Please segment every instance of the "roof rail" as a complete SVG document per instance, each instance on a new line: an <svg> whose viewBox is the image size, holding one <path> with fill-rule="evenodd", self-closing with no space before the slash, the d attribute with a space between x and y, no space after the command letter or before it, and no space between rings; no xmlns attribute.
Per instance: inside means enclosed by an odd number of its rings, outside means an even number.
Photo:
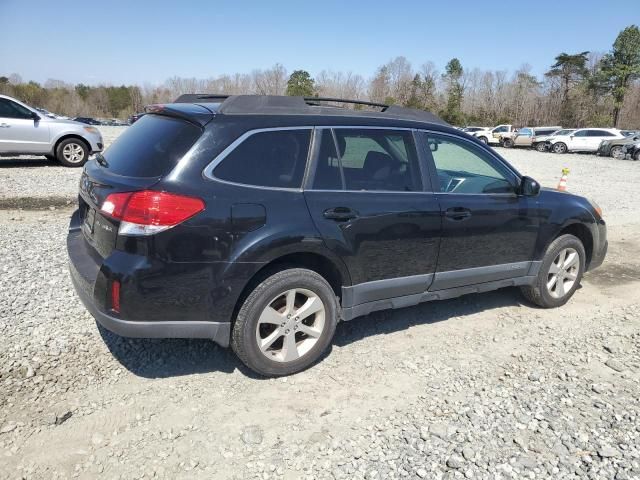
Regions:
<svg viewBox="0 0 640 480"><path fill-rule="evenodd" d="M219 103L217 111L222 114L294 114L303 115L323 113L358 115L389 117L449 125L432 112L375 102L327 97L312 97L269 95L233 95L211 94L201 93L203 94L184 94L177 98L174 103L192 103L196 104ZM329 105L321 105L321 102L329 102L377 107L380 111L357 111L349 109L343 109ZM320 113L321 109L327 109Z"/></svg>
<svg viewBox="0 0 640 480"><path fill-rule="evenodd" d="M310 105L319 106L318 102L326 102L345 103L357 105L361 105L377 107L381 107L384 112L389 106L389 105L381 103L358 100L336 98L326 97L304 97L305 102Z"/></svg>
<svg viewBox="0 0 640 480"><path fill-rule="evenodd" d="M205 94L207 93L199 94L183 94L178 97L173 103L196 103L210 100L223 101L230 97L230 95L216 94Z"/></svg>

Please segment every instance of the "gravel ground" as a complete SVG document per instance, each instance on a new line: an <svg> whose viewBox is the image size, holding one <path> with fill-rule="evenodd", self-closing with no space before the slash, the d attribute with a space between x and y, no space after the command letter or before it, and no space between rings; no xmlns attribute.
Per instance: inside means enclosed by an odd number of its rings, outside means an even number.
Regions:
<svg viewBox="0 0 640 480"><path fill-rule="evenodd" d="M14 160L0 160L1 198L23 206L38 185L48 184L37 209L0 209L0 478L153 478L290 479L463 478L496 479L545 478L640 479L640 198L630 188L639 181L640 164L582 155L558 156L527 151L501 150L520 170L553 187L564 165L570 167L569 189L596 199L609 219L610 252L603 267L588 274L571 302L559 310L540 310L526 303L515 288L376 314L339 325L331 353L316 366L300 374L280 380L260 380L240 365L231 352L204 341L123 339L97 328L74 294L66 268L65 234L72 207L51 203L53 198L72 199L79 172L30 161L21 169ZM62 181L51 184L51 173Z"/></svg>

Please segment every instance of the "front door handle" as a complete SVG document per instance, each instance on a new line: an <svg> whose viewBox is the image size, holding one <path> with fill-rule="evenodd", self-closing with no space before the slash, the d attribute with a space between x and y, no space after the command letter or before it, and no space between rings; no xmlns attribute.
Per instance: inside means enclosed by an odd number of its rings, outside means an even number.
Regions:
<svg viewBox="0 0 640 480"><path fill-rule="evenodd" d="M445 213L445 217L451 220L456 221L460 221L468 219L472 214L470 210L466 208L462 207L455 207L447 209Z"/></svg>
<svg viewBox="0 0 640 480"><path fill-rule="evenodd" d="M347 207L335 207L325 210L323 213L324 218L337 221L347 221L356 218L358 215L356 211Z"/></svg>

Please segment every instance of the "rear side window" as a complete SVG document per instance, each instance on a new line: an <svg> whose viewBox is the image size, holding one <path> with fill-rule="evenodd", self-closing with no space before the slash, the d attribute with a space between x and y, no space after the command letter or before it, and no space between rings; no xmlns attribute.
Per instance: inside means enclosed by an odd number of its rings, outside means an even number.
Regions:
<svg viewBox="0 0 640 480"><path fill-rule="evenodd" d="M544 136L553 134L553 133L557 131L552 129L551 130L547 129L537 129L533 132L538 136Z"/></svg>
<svg viewBox="0 0 640 480"><path fill-rule="evenodd" d="M591 137L597 137L614 136L614 134L604 130L588 130L588 136Z"/></svg>
<svg viewBox="0 0 640 480"><path fill-rule="evenodd" d="M156 177L168 174L178 162L193 145L200 136L202 132L201 128L186 121L170 117L157 115L146 115L129 128L102 154L106 160L105 168L118 175L137 177Z"/></svg>
<svg viewBox="0 0 640 480"><path fill-rule="evenodd" d="M249 185L282 188L300 188L304 174L309 148L311 129L297 129L293 130L279 130L258 132L251 135L224 157L220 164L214 168L213 174L216 178L227 181Z"/></svg>
<svg viewBox="0 0 640 480"><path fill-rule="evenodd" d="M359 191L420 191L422 188L418 163L412 135L410 131L374 129L335 129L334 131L346 190ZM321 163L329 160L319 158ZM326 135L323 140L327 139Z"/></svg>

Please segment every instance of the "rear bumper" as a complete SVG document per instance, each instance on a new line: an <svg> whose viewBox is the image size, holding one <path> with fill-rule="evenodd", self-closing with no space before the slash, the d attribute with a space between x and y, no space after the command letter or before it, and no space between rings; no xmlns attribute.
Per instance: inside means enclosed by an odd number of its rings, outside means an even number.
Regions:
<svg viewBox="0 0 640 480"><path fill-rule="evenodd" d="M99 257L85 241L79 226L76 212L72 219L67 238L67 248L69 260L69 268L72 282L77 293L82 302L95 319L105 328L116 334L126 337L145 338L196 338L209 339L226 348L229 344L231 326L231 322L159 320L155 321L134 321L114 316L101 305L107 303L96 301L106 293L106 284L101 271L102 264Z"/></svg>

